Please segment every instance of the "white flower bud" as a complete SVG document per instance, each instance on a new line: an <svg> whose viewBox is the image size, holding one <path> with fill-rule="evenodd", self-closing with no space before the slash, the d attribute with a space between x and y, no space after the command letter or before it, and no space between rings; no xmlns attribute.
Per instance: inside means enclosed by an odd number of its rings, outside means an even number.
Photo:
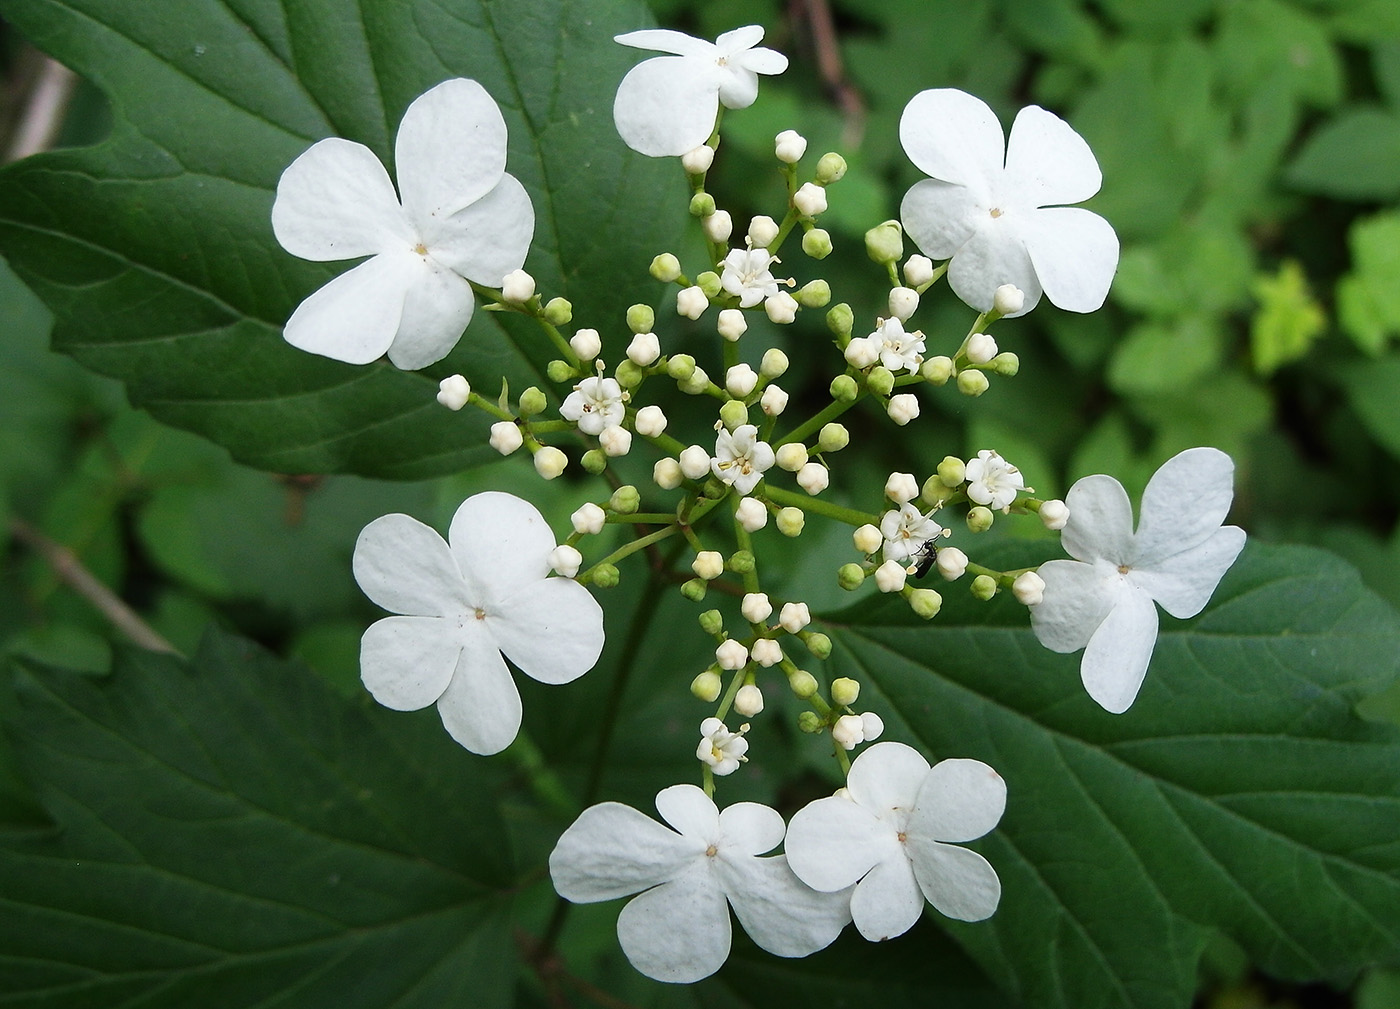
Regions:
<svg viewBox="0 0 1400 1009"><path fill-rule="evenodd" d="M828 206L826 192L824 188L809 182L800 187L794 195L792 201L799 213L807 217L814 217L826 211Z"/></svg>
<svg viewBox="0 0 1400 1009"><path fill-rule="evenodd" d="M965 352L970 362L977 364L983 364L992 360L998 352L998 348L994 338L988 333L978 333L970 336L967 342Z"/></svg>
<svg viewBox="0 0 1400 1009"><path fill-rule="evenodd" d="M748 364L741 363L728 369L725 378L725 387L730 394L737 398L744 398L752 392L758 382L758 376Z"/></svg>
<svg viewBox="0 0 1400 1009"><path fill-rule="evenodd" d="M826 467L816 462L809 462L797 472L796 481L800 487L810 495L814 496L826 489L829 484L829 474Z"/></svg>
<svg viewBox="0 0 1400 1009"><path fill-rule="evenodd" d="M865 712L860 715L863 727L863 742L871 742L878 738L883 732L885 727L882 718L873 712Z"/></svg>
<svg viewBox="0 0 1400 1009"><path fill-rule="evenodd" d="M680 468L685 477L694 480L702 479L710 473L711 467L711 456L705 448L697 445L691 445L682 451L679 458Z"/></svg>
<svg viewBox="0 0 1400 1009"><path fill-rule="evenodd" d="M523 443L523 436L521 430L513 421L500 421L491 425L489 442L491 447L503 455L509 455L521 447Z"/></svg>
<svg viewBox="0 0 1400 1009"><path fill-rule="evenodd" d="M744 314L740 309L723 309L719 314L717 326L719 334L726 340L732 342L736 341L747 331L747 323Z"/></svg>
<svg viewBox="0 0 1400 1009"><path fill-rule="evenodd" d="M629 360L640 367L647 367L656 362L660 355L660 349L658 337L653 333L648 333L635 334L627 349L626 354Z"/></svg>
<svg viewBox="0 0 1400 1009"><path fill-rule="evenodd" d="M767 246L776 239L780 229L778 224L770 217L764 215L754 216L749 225L747 235L752 248L762 248Z"/></svg>
<svg viewBox="0 0 1400 1009"><path fill-rule="evenodd" d="M969 561L967 555L957 547L948 547L939 549L936 561L936 565L943 578L949 581L956 580L965 574Z"/></svg>
<svg viewBox="0 0 1400 1009"><path fill-rule="evenodd" d="M794 442L780 446L776 452L776 463L781 469L795 473L808 463L808 451L803 444Z"/></svg>
<svg viewBox="0 0 1400 1009"><path fill-rule="evenodd" d="M694 175L702 174L708 171L712 164L715 152L713 148L707 145L701 145L682 155L681 159L684 170L688 173Z"/></svg>
<svg viewBox="0 0 1400 1009"><path fill-rule="evenodd" d="M735 696L733 708L736 713L745 717L751 717L757 715L763 710L764 704L762 692L755 684L745 684L739 688Z"/></svg>
<svg viewBox="0 0 1400 1009"><path fill-rule="evenodd" d="M724 243L728 241L732 233L733 228L731 215L726 210L718 210L713 214L702 219L701 223L702 229L707 238L716 243Z"/></svg>
<svg viewBox="0 0 1400 1009"><path fill-rule="evenodd" d="M844 350L845 359L853 368L862 369L872 366L879 358L879 354L882 346L880 342L869 337L857 337L850 340Z"/></svg>
<svg viewBox="0 0 1400 1009"><path fill-rule="evenodd" d="M652 478L659 488L666 490L673 490L680 486L684 477L678 462L670 457L666 457L659 460L654 464Z"/></svg>
<svg viewBox="0 0 1400 1009"><path fill-rule="evenodd" d="M1005 284L998 287L994 293L994 311L1004 316L1019 313L1024 306L1024 294L1020 289L1010 284Z"/></svg>
<svg viewBox="0 0 1400 1009"><path fill-rule="evenodd" d="M919 295L910 287L896 287L891 290L888 299L888 305L891 315L903 322L908 320L916 310L919 304Z"/></svg>
<svg viewBox="0 0 1400 1009"><path fill-rule="evenodd" d="M1052 530L1062 530L1066 525L1070 516L1070 512L1066 504L1061 500L1055 499L1043 502L1039 511L1039 515L1046 528Z"/></svg>
<svg viewBox="0 0 1400 1009"><path fill-rule="evenodd" d="M913 474L896 472L890 474L884 487L885 496L898 505L902 505L914 499L919 493L919 484Z"/></svg>
<svg viewBox="0 0 1400 1009"><path fill-rule="evenodd" d="M893 560L887 560L875 570L874 575L877 587L881 592L888 593L899 592L904 588L907 576L907 571L901 563Z"/></svg>
<svg viewBox="0 0 1400 1009"><path fill-rule="evenodd" d="M600 335L596 329L586 328L577 331L569 340L570 346L582 361L590 361L597 357L602 348Z"/></svg>
<svg viewBox="0 0 1400 1009"><path fill-rule="evenodd" d="M883 546L884 538L879 528L872 524L866 524L857 528L852 535L854 547L858 552L868 555L873 554Z"/></svg>
<svg viewBox="0 0 1400 1009"><path fill-rule="evenodd" d="M789 602L784 604L780 612L779 622L782 627L790 633L795 634L805 628L812 621L808 605L801 602Z"/></svg>
<svg viewBox="0 0 1400 1009"><path fill-rule="evenodd" d="M645 437L656 437L663 433L667 427L668 421L661 407L654 405L648 405L637 412L634 423L636 432Z"/></svg>
<svg viewBox="0 0 1400 1009"><path fill-rule="evenodd" d="M533 277L522 269L517 269L505 275L502 281L502 296L507 302L520 303L529 301L535 295L535 282Z"/></svg>
<svg viewBox="0 0 1400 1009"><path fill-rule="evenodd" d="M788 393L776 385L770 384L765 389L760 400L760 406L765 415L772 416L779 416L784 412L789 400Z"/></svg>
<svg viewBox="0 0 1400 1009"><path fill-rule="evenodd" d="M708 299L701 288L696 285L683 289L677 293L677 314L695 320L703 315L709 304Z"/></svg>
<svg viewBox="0 0 1400 1009"><path fill-rule="evenodd" d="M606 519L606 512L599 506L590 502L579 507L571 516L571 520L574 530L580 534L597 534L603 529Z"/></svg>
<svg viewBox="0 0 1400 1009"><path fill-rule="evenodd" d="M767 620L772 613L773 609L771 602L765 593L745 593L741 603L741 613L749 623L761 623Z"/></svg>
<svg viewBox="0 0 1400 1009"><path fill-rule="evenodd" d="M861 717L857 715L844 715L837 719L831 730L834 741L846 750L851 750L864 740L864 727Z"/></svg>
<svg viewBox="0 0 1400 1009"><path fill-rule="evenodd" d="M747 648L740 642L732 638L724 641L715 650L716 661L722 670L736 670L741 669L747 664L749 656Z"/></svg>
<svg viewBox="0 0 1400 1009"><path fill-rule="evenodd" d="M783 658L783 652L777 641L769 638L763 638L755 641L751 653L751 657L757 664L766 668L780 663Z"/></svg>
<svg viewBox="0 0 1400 1009"><path fill-rule="evenodd" d="M706 550L698 552L695 559L692 563L692 569L696 576L708 581L718 577L724 572L724 557L717 551Z"/></svg>
<svg viewBox="0 0 1400 1009"><path fill-rule="evenodd" d="M1026 571L1016 577L1012 585L1012 593L1019 602L1027 606L1033 606L1042 602L1045 584L1042 578L1034 571Z"/></svg>
<svg viewBox="0 0 1400 1009"><path fill-rule="evenodd" d="M775 154L778 160L788 164L794 164L802 158L807 148L807 140L794 130L784 130L775 136Z"/></svg>
<svg viewBox="0 0 1400 1009"><path fill-rule="evenodd" d="M582 563L582 556L576 548L567 544L562 544L555 547L548 557L549 566L557 573L567 578L572 578L577 574Z"/></svg>
<svg viewBox="0 0 1400 1009"><path fill-rule="evenodd" d="M903 266L903 273L906 285L910 288L917 288L933 280L934 268L932 261L927 257L916 254L910 256Z"/></svg>
<svg viewBox="0 0 1400 1009"><path fill-rule="evenodd" d="M600 446L606 455L614 458L624 456L630 452L633 437L632 432L619 425L606 428L597 436Z"/></svg>
<svg viewBox="0 0 1400 1009"><path fill-rule="evenodd" d="M440 404L454 411L460 411L466 404L470 395L470 386L467 380L461 375L457 374L441 380L436 398Z"/></svg>
<svg viewBox="0 0 1400 1009"><path fill-rule="evenodd" d="M781 292L766 299L764 305L765 311L770 320L776 324L791 324L795 319L798 307L797 301L786 291Z"/></svg>
<svg viewBox="0 0 1400 1009"><path fill-rule="evenodd" d="M745 531L752 533L762 529L768 522L768 511L766 506L757 499L750 497L744 497L736 508L736 520Z"/></svg>
<svg viewBox="0 0 1400 1009"><path fill-rule="evenodd" d="M535 453L533 459L534 465L538 474L548 481L556 478L563 473L567 465L567 457L564 452L554 446L544 446Z"/></svg>
<svg viewBox="0 0 1400 1009"><path fill-rule="evenodd" d="M891 396L887 412L890 418L898 425L905 426L920 415L919 403L914 394L904 393Z"/></svg>

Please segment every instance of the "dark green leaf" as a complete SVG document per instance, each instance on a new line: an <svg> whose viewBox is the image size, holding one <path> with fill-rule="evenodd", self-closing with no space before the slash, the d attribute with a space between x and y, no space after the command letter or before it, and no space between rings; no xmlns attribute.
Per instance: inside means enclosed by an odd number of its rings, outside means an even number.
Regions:
<svg viewBox="0 0 1400 1009"><path fill-rule="evenodd" d="M1376 108L1352 107L1328 122L1310 137L1285 173L1286 180L1297 189L1342 199L1359 200L1388 199L1400 193L1400 115Z"/></svg>

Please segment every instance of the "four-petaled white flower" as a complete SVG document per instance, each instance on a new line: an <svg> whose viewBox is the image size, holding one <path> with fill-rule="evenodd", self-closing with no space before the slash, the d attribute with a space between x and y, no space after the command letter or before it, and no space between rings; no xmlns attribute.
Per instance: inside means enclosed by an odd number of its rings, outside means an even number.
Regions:
<svg viewBox="0 0 1400 1009"><path fill-rule="evenodd" d="M976 458L968 461L965 468L966 490L968 498L976 504L983 505L993 509L1006 509L1014 502L1019 491L1025 488L1024 480L1019 470L1004 459L995 450L980 450Z"/></svg>
<svg viewBox="0 0 1400 1009"><path fill-rule="evenodd" d="M966 304L986 313L993 308L996 289L1012 283L1024 293L1023 305L1008 318L1029 313L1044 293L1058 307L1077 312L1092 312L1102 305L1117 267L1120 244L1110 224L1089 210L1067 206L1085 201L1101 188L1101 172L1086 142L1056 115L1033 105L1019 111L1007 143L995 114L983 101L955 89L935 89L918 93L903 110L900 139L910 160L930 178L913 186L902 201L901 218L908 233L923 252L935 259L951 259L947 281Z"/></svg>
<svg viewBox="0 0 1400 1009"><path fill-rule="evenodd" d="M719 718L708 717L700 725L701 739L696 752L697 758L712 768L714 774L724 776L733 772L746 758L749 743L744 734L748 731L748 724L742 725L738 731L730 731Z"/></svg>
<svg viewBox="0 0 1400 1009"><path fill-rule="evenodd" d="M732 486L741 496L750 493L775 460L775 453L769 444L759 439L756 425L746 424L738 427L731 433L722 429L717 436L715 454L711 462L711 470L721 481Z"/></svg>
<svg viewBox="0 0 1400 1009"><path fill-rule="evenodd" d="M918 371L923 359L922 355L925 349L924 334L920 331L906 332L900 319L893 316L881 321L877 329L867 337L877 350L881 364L895 374L904 369L912 374Z"/></svg>
<svg viewBox="0 0 1400 1009"><path fill-rule="evenodd" d="M286 340L297 348L353 364L367 364L387 353L392 364L405 369L420 369L447 356L473 315L474 295L469 281L493 287L522 265L534 230L533 208L523 186L505 171L507 129L495 102L476 81L454 78L431 89L408 106L394 143L399 195L379 159L364 145L338 138L320 140L295 160L281 176L272 213L273 232L286 251L307 260L330 261L372 257L321 287L301 303L283 328Z"/></svg>
<svg viewBox="0 0 1400 1009"><path fill-rule="evenodd" d="M1159 627L1154 601L1173 616L1186 619L1200 612L1245 544L1245 532L1236 526L1222 526L1233 499L1233 461L1224 453L1212 448L1192 448L1171 458L1153 475L1143 494L1137 530L1134 534L1132 508L1122 484L1108 475L1094 475L1077 480L1066 498L1070 516L1061 534L1062 546L1076 560L1052 560L1037 570L1044 583L1043 600L1030 608L1032 627L1040 642L1052 651L1068 653L1084 648L1080 675L1090 696L1109 712L1122 713L1133 703L1148 667Z"/></svg>
<svg viewBox="0 0 1400 1009"><path fill-rule="evenodd" d="M795 877L784 856L758 857L781 843L785 827L778 812L756 803L740 802L719 811L712 800L694 785L682 784L663 789L656 797L657 810L674 831L629 806L610 801L586 809L560 838L548 861L556 892L569 901L589 904L641 893L620 912L616 929L622 949L637 970L657 980L681 983L695 982L718 971L729 954L731 942L730 905L745 931L761 948L783 957L803 957L829 945L851 919L847 892L817 893Z"/></svg>
<svg viewBox="0 0 1400 1009"><path fill-rule="evenodd" d="M943 534L942 527L932 519L931 514L925 515L909 501L896 510L887 511L881 518L880 532L884 539L883 553L886 560L906 563L920 553L928 542Z"/></svg>
<svg viewBox="0 0 1400 1009"><path fill-rule="evenodd" d="M734 249L729 252L722 264L721 285L726 292L739 298L741 308L750 308L779 293L779 283L771 273L771 265L779 261L763 247L747 250Z"/></svg>
<svg viewBox="0 0 1400 1009"><path fill-rule="evenodd" d="M566 398L560 408L560 415L565 419L576 423L581 432L591 435L599 435L604 429L621 424L625 415L625 395L616 379L591 376L582 380Z"/></svg>
<svg viewBox="0 0 1400 1009"><path fill-rule="evenodd" d="M919 919L925 898L948 917L971 922L986 918L995 911L1002 891L995 871L981 855L955 844L980 837L995 827L1005 809L1006 784L989 765L973 759L947 759L932 767L915 749L900 743L886 742L871 746L852 762L845 793L814 801L793 816L784 846L792 869L805 883L822 892L836 892L856 884L850 900L855 927L868 939L876 942L903 934Z"/></svg>
<svg viewBox="0 0 1400 1009"><path fill-rule="evenodd" d="M499 752L514 740L521 721L521 699L501 653L526 674L544 683L567 683L589 670L598 659L604 639L601 607L584 587L569 579L547 577L555 540L541 514L529 503L508 493L486 492L467 498L454 514L446 543L435 530L404 514L390 514L374 520L360 533L352 560L355 578L371 601L399 615L382 618L366 629L361 642L361 679L378 702L396 710L416 710L435 702L448 732L466 748L481 755Z"/></svg>
<svg viewBox="0 0 1400 1009"><path fill-rule="evenodd" d="M713 44L676 31L660 29L642 30L616 36L615 41L628 46L673 54L649 59L630 70L619 86L614 105L614 121L619 134L629 147L642 154L656 157L680 156L705 143L713 131L720 103L731 109L746 108L754 102L758 88L758 74L773 75L786 71L788 58L772 49L755 47L765 34L762 26L748 26L724 33Z"/></svg>

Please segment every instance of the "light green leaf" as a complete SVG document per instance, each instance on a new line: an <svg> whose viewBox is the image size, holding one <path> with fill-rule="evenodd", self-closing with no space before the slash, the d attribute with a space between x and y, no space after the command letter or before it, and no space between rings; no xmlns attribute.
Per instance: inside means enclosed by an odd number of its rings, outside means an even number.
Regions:
<svg viewBox="0 0 1400 1009"><path fill-rule="evenodd" d="M1292 259L1282 263L1276 276L1261 275L1255 282L1254 292L1259 301L1259 306L1251 322L1251 345L1255 369L1262 374L1270 374L1282 365L1303 357L1316 339L1327 330L1326 314L1311 294L1301 265Z"/></svg>
<svg viewBox="0 0 1400 1009"><path fill-rule="evenodd" d="M1108 383L1121 394L1136 395L1166 392L1183 388L1217 366L1222 353L1221 338L1215 318L1200 315L1188 315L1172 320L1166 324L1148 322L1134 327L1115 351L1108 369Z"/></svg>
<svg viewBox="0 0 1400 1009"><path fill-rule="evenodd" d="M1400 285L1396 281L1400 274L1400 212L1387 212L1353 223L1348 238L1354 269L1339 282L1337 293L1337 311L1340 325L1362 349L1374 356L1380 353L1389 339L1400 334Z"/></svg>
<svg viewBox="0 0 1400 1009"><path fill-rule="evenodd" d="M1326 123L1308 138L1297 156L1284 172L1286 181L1299 190L1349 200L1390 199L1400 194L1400 115L1387 110L1354 106L1348 108Z"/></svg>

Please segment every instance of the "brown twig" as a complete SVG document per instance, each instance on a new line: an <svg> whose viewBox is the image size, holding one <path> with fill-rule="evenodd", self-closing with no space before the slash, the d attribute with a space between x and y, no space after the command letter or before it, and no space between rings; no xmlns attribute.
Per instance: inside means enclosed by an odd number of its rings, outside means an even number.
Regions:
<svg viewBox="0 0 1400 1009"><path fill-rule="evenodd" d="M32 86L23 111L16 125L3 159L6 164L47 149L56 141L72 94L78 82L78 77L69 69L51 58L45 57Z"/></svg>
<svg viewBox="0 0 1400 1009"><path fill-rule="evenodd" d="M852 149L858 147L863 136L867 112L862 96L846 76L840 50L838 37L828 0L794 0L797 16L809 24L819 74L831 93L842 113L845 125L842 140L843 145Z"/></svg>

